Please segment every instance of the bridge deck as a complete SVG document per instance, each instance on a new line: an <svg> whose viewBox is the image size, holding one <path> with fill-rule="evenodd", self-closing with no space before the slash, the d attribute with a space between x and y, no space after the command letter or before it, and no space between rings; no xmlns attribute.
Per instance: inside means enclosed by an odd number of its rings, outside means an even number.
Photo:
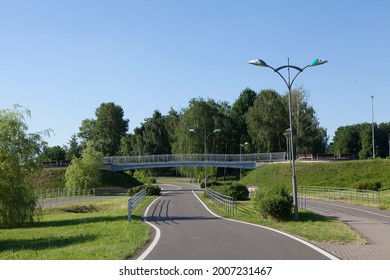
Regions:
<svg viewBox="0 0 390 280"><path fill-rule="evenodd" d="M280 161L285 161L286 157L286 153L280 153L247 154L176 154L158 155L136 156L110 157L103 157L102 162L105 168L115 171L132 170L148 168L180 167L203 167L205 166L234 168L253 169L260 163Z"/></svg>

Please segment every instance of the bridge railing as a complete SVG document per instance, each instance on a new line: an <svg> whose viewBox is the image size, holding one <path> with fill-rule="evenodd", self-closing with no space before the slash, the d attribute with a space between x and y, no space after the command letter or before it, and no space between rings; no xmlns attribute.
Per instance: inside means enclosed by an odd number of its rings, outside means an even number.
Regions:
<svg viewBox="0 0 390 280"><path fill-rule="evenodd" d="M176 162L246 162L250 161L255 162L263 162L284 161L286 158L286 152L280 152L278 153L268 153L246 154L178 154L155 155L135 156L127 156L105 157L102 159L102 163L106 165L136 164L145 163L153 163Z"/></svg>

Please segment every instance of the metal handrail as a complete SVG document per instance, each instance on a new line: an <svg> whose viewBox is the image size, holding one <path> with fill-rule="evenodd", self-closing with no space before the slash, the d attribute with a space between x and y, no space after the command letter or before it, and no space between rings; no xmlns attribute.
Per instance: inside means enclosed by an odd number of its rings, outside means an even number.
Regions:
<svg viewBox="0 0 390 280"><path fill-rule="evenodd" d="M303 186L298 188L298 192L312 198L330 200L338 200L360 203L364 202L370 204L376 205L380 205L380 191L354 189L342 188L321 187L315 186Z"/></svg>
<svg viewBox="0 0 390 280"><path fill-rule="evenodd" d="M208 198L212 200L215 204L221 208L226 212L234 216L237 214L237 203L236 198L224 195L218 192L206 187L205 189L206 195Z"/></svg>
<svg viewBox="0 0 390 280"><path fill-rule="evenodd" d="M261 162L286 161L286 152L279 152L277 153L268 153L246 154L178 154L153 155L135 156L126 156L104 157L102 158L102 162L104 165L117 164L115 165L126 164L153 163L174 162L249 162Z"/></svg>
<svg viewBox="0 0 390 280"><path fill-rule="evenodd" d="M146 189L143 189L131 197L128 201L128 221L131 222L131 216L135 208L145 199L146 195Z"/></svg>

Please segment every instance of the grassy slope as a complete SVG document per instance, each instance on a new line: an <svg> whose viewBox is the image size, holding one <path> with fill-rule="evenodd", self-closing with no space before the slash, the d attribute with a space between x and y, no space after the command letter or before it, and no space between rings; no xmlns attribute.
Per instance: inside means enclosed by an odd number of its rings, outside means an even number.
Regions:
<svg viewBox="0 0 390 280"><path fill-rule="evenodd" d="M65 176L66 168L47 168L49 169L44 169L39 173L33 175L28 179L33 185L35 189L52 189L63 188L65 185ZM129 188L143 184L137 180L133 177L125 173L119 173L107 170L102 170L102 185L100 186L105 188L110 187L118 187Z"/></svg>
<svg viewBox="0 0 390 280"><path fill-rule="evenodd" d="M350 188L358 182L362 182L370 181L374 182L378 181L382 183L382 189L390 188L390 160L361 160L357 161L323 162L296 162L296 168L297 184L304 186L322 186L331 187ZM279 164L269 164L250 172L247 176L242 179L242 183L247 185L264 186L280 185L291 186L291 165L288 163L281 163Z"/></svg>

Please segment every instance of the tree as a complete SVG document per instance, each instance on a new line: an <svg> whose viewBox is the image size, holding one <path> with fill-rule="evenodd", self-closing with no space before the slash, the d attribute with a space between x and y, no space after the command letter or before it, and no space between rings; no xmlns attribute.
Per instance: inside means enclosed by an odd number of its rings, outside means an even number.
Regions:
<svg viewBox="0 0 390 280"><path fill-rule="evenodd" d="M239 153L239 145L251 141L248 131L248 126L246 120L247 114L249 110L253 105L257 96L256 92L249 88L245 88L241 93L237 100L233 104L231 110L231 115L233 126L232 130L234 137L234 144L235 150L232 152Z"/></svg>
<svg viewBox="0 0 390 280"><path fill-rule="evenodd" d="M36 200L33 189L26 183L26 177L32 172L36 171L39 167L37 159L41 148L41 134L31 134L27 133L28 129L26 122L26 118L31 116L29 110L23 110L19 107L15 106L12 110L6 110L0 111L0 226L7 227L19 226L29 222L33 222L36 212Z"/></svg>
<svg viewBox="0 0 390 280"><path fill-rule="evenodd" d="M66 155L66 151L65 148L61 147L57 145L57 146L50 147L46 147L43 149L43 153L40 156L43 162L49 162L54 161L58 163L58 165L61 161L65 160Z"/></svg>
<svg viewBox="0 0 390 280"><path fill-rule="evenodd" d="M74 158L71 165L67 167L65 175L65 179L66 181L65 186L71 190L75 189L88 190L98 187L101 183L101 170L100 170L102 166L101 161L102 156L100 152L97 152L91 144L90 144L83 150L81 158Z"/></svg>
<svg viewBox="0 0 390 280"><path fill-rule="evenodd" d="M314 108L308 104L308 93L302 88L298 88L293 90L292 89L293 111L292 109L293 117L293 128L295 144L295 149L297 153L309 153L316 154L325 152L327 145L328 139L326 131L324 128L320 127ZM286 109L288 107L288 93L284 97Z"/></svg>
<svg viewBox="0 0 390 280"><path fill-rule="evenodd" d="M246 117L249 135L251 136L252 142L258 152L267 152L282 151L285 146L285 138L283 134L288 127L288 112L281 96L273 90L264 90L259 93L253 105L249 110Z"/></svg>
<svg viewBox="0 0 390 280"><path fill-rule="evenodd" d="M122 107L111 102L108 103L103 103L96 109L95 113L96 119L87 119L83 120L78 135L81 138L86 142L90 142L96 150L100 151L103 155L110 156L120 155L120 146L121 138L127 134L129 120L124 118L124 112Z"/></svg>
<svg viewBox="0 0 390 280"><path fill-rule="evenodd" d="M113 156L119 154L120 148L120 141L123 136L125 136L128 130L128 126L129 120L124 118L124 110L119 106L111 102L109 103L103 103L97 108L95 113L96 117L96 136L95 143L98 143L100 146L102 154L108 156Z"/></svg>
<svg viewBox="0 0 390 280"><path fill-rule="evenodd" d="M68 143L68 148L66 151L66 158L67 160L71 160L74 158L79 158L81 155L82 151L82 147L79 143L76 134L72 134L71 138Z"/></svg>
<svg viewBox="0 0 390 280"><path fill-rule="evenodd" d="M144 153L152 155L165 154L171 154L171 146L169 141L169 137L167 129L166 130L165 120L159 111L155 110L153 114L152 118L146 119L145 123L143 124L144 128L143 135L144 147Z"/></svg>

